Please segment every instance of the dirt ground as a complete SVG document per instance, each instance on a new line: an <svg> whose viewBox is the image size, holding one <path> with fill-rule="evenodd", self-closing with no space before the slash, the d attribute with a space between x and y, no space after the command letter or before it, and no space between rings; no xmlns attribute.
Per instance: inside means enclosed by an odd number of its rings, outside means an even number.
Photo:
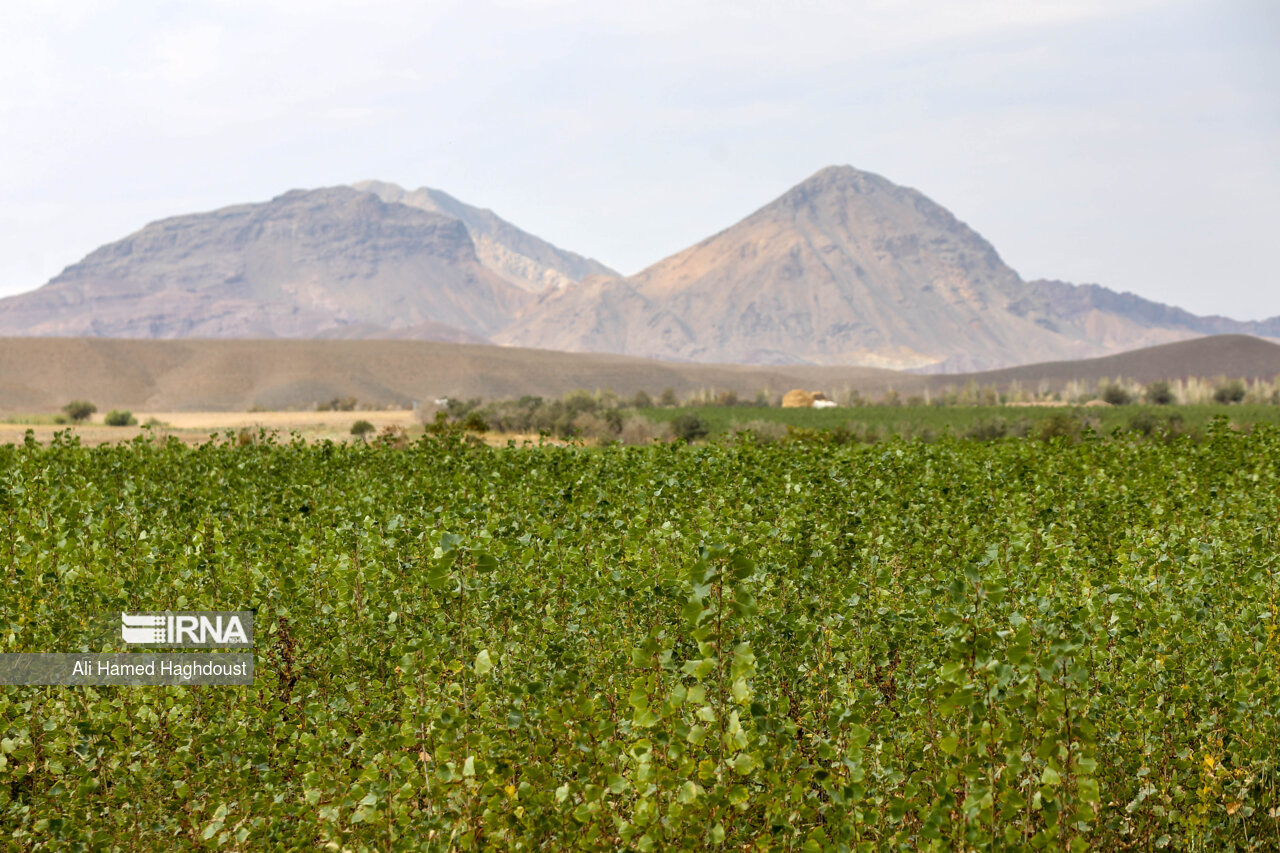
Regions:
<svg viewBox="0 0 1280 853"><path fill-rule="evenodd" d="M308 441L358 441L349 431L356 420L368 420L377 432L369 434L371 438L389 426L403 428L411 439L417 439L424 432L415 412L395 410L390 411L269 412L135 412L140 426L110 427L104 424L100 412L86 424L68 425L0 423L0 444L22 443L29 429L38 443L48 444L57 432L70 429L80 440L81 444L91 446L130 441L139 436L150 433L161 440L171 436L192 445L209 441L212 433L221 439L227 431L237 433L246 427L256 434L260 428L275 433L280 440L287 440L294 431ZM564 446L564 441L548 440L532 434L484 434L480 437L489 445L500 447L514 441L516 445L546 443ZM153 418L160 423L149 428L140 425Z"/></svg>
<svg viewBox="0 0 1280 853"><path fill-rule="evenodd" d="M47 444L58 431L70 429L79 437L82 444L93 445L131 440L140 435L150 433L160 438L172 436L186 443L196 444L209 440L211 433L221 435L229 430L237 433L245 427L256 433L260 428L275 432L283 439L296 431L309 441L338 440L354 440L350 433L351 426L358 420L368 420L379 432L390 425L416 433L421 427L413 411L394 410L390 411L266 412L134 412L140 426L110 427L103 424L102 413L98 413L87 424L73 425L27 424L0 423L0 443L23 442L27 430L31 430L36 441ZM152 419L160 423L148 428L141 425Z"/></svg>

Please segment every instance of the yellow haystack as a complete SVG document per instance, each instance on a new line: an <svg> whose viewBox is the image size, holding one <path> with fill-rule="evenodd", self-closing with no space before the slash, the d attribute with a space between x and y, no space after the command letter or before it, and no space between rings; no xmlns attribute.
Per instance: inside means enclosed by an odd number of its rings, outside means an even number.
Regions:
<svg viewBox="0 0 1280 853"><path fill-rule="evenodd" d="M794 389L789 391L783 396L781 405L785 408L806 407L812 407L815 399L826 399L820 392L812 392L800 389Z"/></svg>

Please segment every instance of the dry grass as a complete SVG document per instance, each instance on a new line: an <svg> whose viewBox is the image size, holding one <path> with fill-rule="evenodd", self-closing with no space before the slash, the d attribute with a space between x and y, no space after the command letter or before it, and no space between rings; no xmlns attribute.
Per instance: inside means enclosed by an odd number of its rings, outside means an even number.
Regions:
<svg viewBox="0 0 1280 853"><path fill-rule="evenodd" d="M379 431L388 426L397 426L407 429L417 424L414 413L406 410L374 411L277 412L134 412L141 424L153 418L175 430L219 430L262 427L271 430L317 430L349 432L352 425L359 420L369 421Z"/></svg>

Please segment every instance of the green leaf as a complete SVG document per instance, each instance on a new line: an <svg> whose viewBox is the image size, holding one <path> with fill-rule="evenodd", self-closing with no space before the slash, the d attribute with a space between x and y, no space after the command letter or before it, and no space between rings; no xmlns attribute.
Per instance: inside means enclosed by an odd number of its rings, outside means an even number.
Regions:
<svg viewBox="0 0 1280 853"><path fill-rule="evenodd" d="M434 562L428 567L425 578L428 585L433 588L439 590L445 589L449 584L449 568L452 562L452 559Z"/></svg>

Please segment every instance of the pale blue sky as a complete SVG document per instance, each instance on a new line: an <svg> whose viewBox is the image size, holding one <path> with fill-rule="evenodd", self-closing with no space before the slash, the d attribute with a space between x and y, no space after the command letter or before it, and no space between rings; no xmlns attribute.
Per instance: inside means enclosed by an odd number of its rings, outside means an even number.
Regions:
<svg viewBox="0 0 1280 853"><path fill-rule="evenodd" d="M1021 275L1098 283L1192 309L1249 319L1280 314L1280 281L1275 273L1280 211L1280 4L1272 0L861 0L857 2L655 2L617 4L563 0L468 2L221 0L199 3L63 0L0 5L0 295L32 289L92 249L164 216L269 198L287 190L379 178L411 187L430 185L497 212L526 230L630 273L728 226L825 165L845 162L923 191L983 234Z"/></svg>

